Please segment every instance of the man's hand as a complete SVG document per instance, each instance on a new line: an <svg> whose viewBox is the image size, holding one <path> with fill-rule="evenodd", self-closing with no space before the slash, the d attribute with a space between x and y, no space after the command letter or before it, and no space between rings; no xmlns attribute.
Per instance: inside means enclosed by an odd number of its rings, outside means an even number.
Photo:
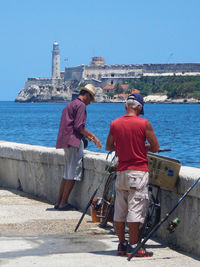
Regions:
<svg viewBox="0 0 200 267"><path fill-rule="evenodd" d="M81 130L81 134L83 134L89 141L94 142L95 146L99 148L102 148L102 145L99 139L93 134L85 128Z"/></svg>
<svg viewBox="0 0 200 267"><path fill-rule="evenodd" d="M145 146L147 152L151 150L150 146L151 145L146 143Z"/></svg>
<svg viewBox="0 0 200 267"><path fill-rule="evenodd" d="M102 145L99 139L95 136L94 135L91 139L92 142L94 142L95 146L99 148L102 148Z"/></svg>

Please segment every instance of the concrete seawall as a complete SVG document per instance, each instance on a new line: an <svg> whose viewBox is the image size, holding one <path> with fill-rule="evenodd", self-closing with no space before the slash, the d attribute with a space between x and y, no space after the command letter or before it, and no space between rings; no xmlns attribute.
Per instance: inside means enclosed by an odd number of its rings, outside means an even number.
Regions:
<svg viewBox="0 0 200 267"><path fill-rule="evenodd" d="M62 179L64 163L63 151L45 147L0 141L0 186L14 188L32 194L48 201L53 204L56 200L58 193L60 181ZM181 221L175 232L171 234L166 230L168 223L164 223L157 234L162 240L193 254L200 255L200 231L199 227L200 223L200 182L190 193L175 211L170 218L178 217ZM83 210L88 202L89 198L96 188L100 180L105 173L105 169L108 162L106 159L106 154L85 151L84 156L84 177L83 181L76 184L70 199L70 203ZM176 203L181 196L200 175L200 169L196 168L182 166L180 171L178 183L176 189L172 191L165 190L161 190L161 217L163 217ZM97 196L101 196L104 183L98 191Z"/></svg>

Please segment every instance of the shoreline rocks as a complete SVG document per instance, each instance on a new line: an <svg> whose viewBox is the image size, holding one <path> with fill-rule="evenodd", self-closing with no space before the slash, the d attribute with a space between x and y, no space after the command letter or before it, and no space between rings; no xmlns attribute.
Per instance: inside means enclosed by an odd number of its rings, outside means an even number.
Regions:
<svg viewBox="0 0 200 267"><path fill-rule="evenodd" d="M200 104L200 100L192 98L177 98L171 99L173 98L168 98L167 95L160 95L156 94L154 95L149 95L145 97L144 98L144 102L147 103L153 103L174 104Z"/></svg>
<svg viewBox="0 0 200 267"><path fill-rule="evenodd" d="M45 90L39 94L37 89L36 92L34 92L30 90L34 88L30 88L28 89L22 89L15 101L15 102L26 103L40 103L44 102L59 103L67 102L71 101L72 98L78 95L77 93L73 95L73 91L71 95L69 93L65 92L55 92L47 93L47 90ZM171 99L173 98L168 98L167 95L161 94L152 94L144 97L144 102L146 103L159 104L200 104L200 100L192 98L178 98ZM125 99L117 98L113 99L111 98L107 98L103 93L101 88L97 88L96 103L121 103L125 102Z"/></svg>

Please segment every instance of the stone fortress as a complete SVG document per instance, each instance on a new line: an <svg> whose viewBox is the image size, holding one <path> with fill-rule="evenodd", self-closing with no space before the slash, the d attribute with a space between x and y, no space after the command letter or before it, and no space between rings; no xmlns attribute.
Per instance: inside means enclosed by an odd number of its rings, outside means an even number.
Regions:
<svg viewBox="0 0 200 267"><path fill-rule="evenodd" d="M61 102L70 101L74 93L76 93L77 87L82 83L91 83L97 87L97 102L106 102L107 95L104 92L103 88L108 85L122 84L129 79L136 79L145 76L171 76L175 75L180 76L200 76L200 63L188 63L166 64L131 64L107 65L103 57L93 57L90 65L81 65L74 67L66 67L64 72L60 71L60 51L58 42L53 42L52 59L52 76L49 78L28 78L23 89L19 93L15 101L18 102Z"/></svg>

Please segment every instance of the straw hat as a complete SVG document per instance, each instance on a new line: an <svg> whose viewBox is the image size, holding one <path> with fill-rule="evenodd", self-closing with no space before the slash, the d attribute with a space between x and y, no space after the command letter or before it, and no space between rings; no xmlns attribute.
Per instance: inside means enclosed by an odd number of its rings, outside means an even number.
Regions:
<svg viewBox="0 0 200 267"><path fill-rule="evenodd" d="M95 101L95 97L94 99L96 92L96 88L91 84L87 84L83 87L80 87L80 90L83 90L88 92L92 95L93 99L92 101L94 102Z"/></svg>

